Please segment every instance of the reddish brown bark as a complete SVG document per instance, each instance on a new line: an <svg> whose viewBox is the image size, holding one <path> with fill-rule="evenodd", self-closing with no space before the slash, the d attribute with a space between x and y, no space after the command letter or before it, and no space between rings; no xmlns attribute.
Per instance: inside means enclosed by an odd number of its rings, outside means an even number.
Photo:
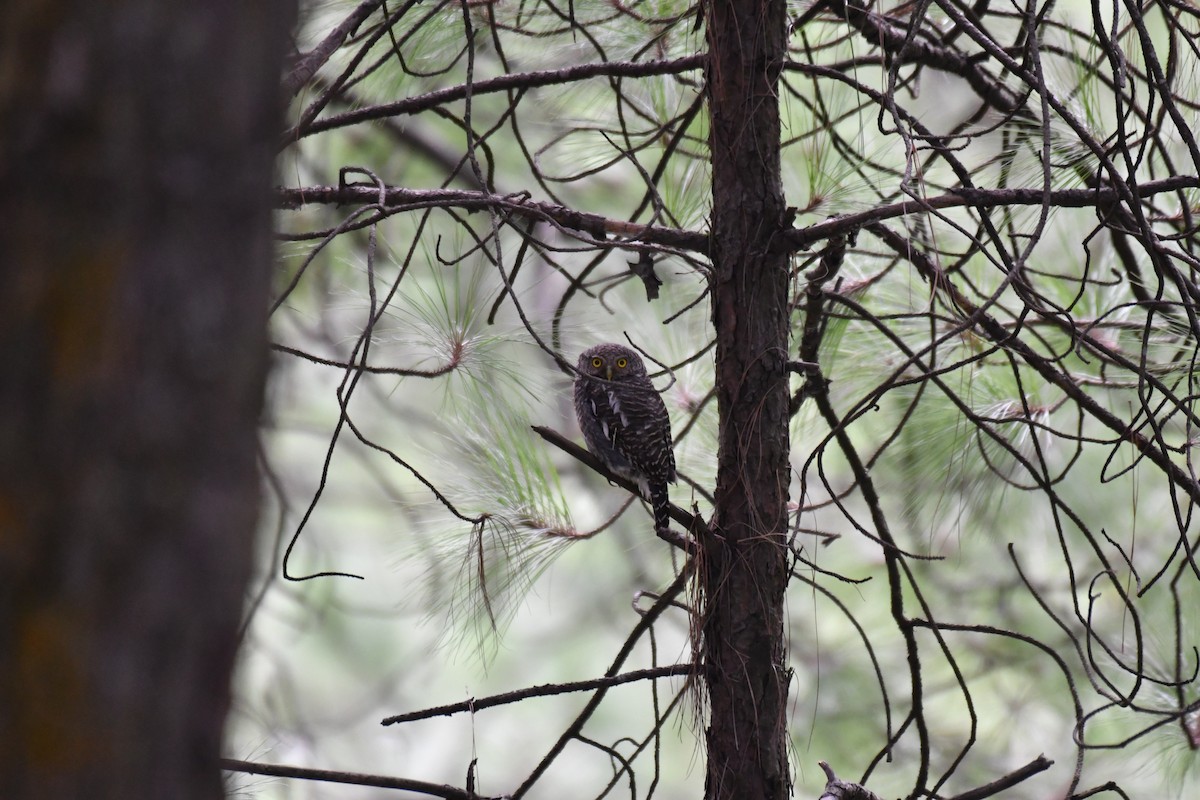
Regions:
<svg viewBox="0 0 1200 800"><path fill-rule="evenodd" d="M0 31L0 355L0 795L6 798L222 797L218 756L256 516L255 440L262 395L274 147L281 125L279 71L292 12L289 2L112 2L28 0L8 15Z"/></svg>
<svg viewBox="0 0 1200 800"><path fill-rule="evenodd" d="M776 86L785 44L786 8L782 0L717 0L707 5L708 85L713 176L712 261L711 295L716 341L716 378L720 437L714 528L718 535L705 541L703 589L707 603L703 629L705 672L710 710L706 798L786 798L789 793L785 716L788 682L784 656L783 593L788 579L784 538L789 471L787 348L788 261L783 248L773 249L771 243L784 225L785 204L780 179L780 126Z"/></svg>

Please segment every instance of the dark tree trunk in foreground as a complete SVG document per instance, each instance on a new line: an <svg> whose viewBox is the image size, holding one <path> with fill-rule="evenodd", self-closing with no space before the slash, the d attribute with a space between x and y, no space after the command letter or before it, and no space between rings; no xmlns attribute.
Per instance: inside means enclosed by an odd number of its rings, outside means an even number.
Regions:
<svg viewBox="0 0 1200 800"><path fill-rule="evenodd" d="M784 540L789 473L788 406L788 260L783 248L772 250L771 240L783 224L785 207L780 176L780 133L777 80L784 53L785 5L781 0L717 0L707 5L708 66L707 87L711 121L710 143L713 168L712 299L716 341L716 377L720 439L714 528L721 538L706 541L703 590L708 602L703 632L707 687L711 714L707 740L708 757L707 798L780 798L789 796L785 717L788 685L784 660L783 595L788 576Z"/></svg>
<svg viewBox="0 0 1200 800"><path fill-rule="evenodd" d="M289 2L75 2L22 2L0 25L0 591L0 796L7 798L213 798L223 793L218 757L256 516L255 432L262 402L273 158L281 121L279 74L292 12Z"/></svg>

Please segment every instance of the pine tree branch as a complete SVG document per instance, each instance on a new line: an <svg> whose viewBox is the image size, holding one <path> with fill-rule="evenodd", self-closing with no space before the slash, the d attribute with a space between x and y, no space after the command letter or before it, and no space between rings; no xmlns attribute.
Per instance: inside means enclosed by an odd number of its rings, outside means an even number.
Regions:
<svg viewBox="0 0 1200 800"><path fill-rule="evenodd" d="M995 795L1016 785L1033 776L1050 768L1055 763L1043 755L1039 756L1029 763L998 779L987 784L954 796L949 800L981 800Z"/></svg>
<svg viewBox="0 0 1200 800"><path fill-rule="evenodd" d="M498 195L487 192L457 189L413 189L388 186L382 200L385 208L409 208L451 207L474 211L496 208L528 218L546 221L568 234L595 245L643 251L648 244L708 255L711 238L706 232L633 223L592 213L577 211L558 204L534 200L523 194ZM1061 208L1107 207L1121 200L1117 190L1110 187L1049 190L1038 188L958 188L937 196L882 205L859 212L829 218L818 223L781 232L776 244L792 251L802 251L823 240L851 233L866 225L932 210L963 207L990 208L1049 204ZM308 205L360 205L380 202L380 192L376 187L363 185L317 186L277 189L277 208L293 210ZM1144 182L1137 187L1142 201L1159 194L1200 187L1200 177L1183 175ZM368 225L374 220L366 218L361 224ZM609 241L609 235L623 238Z"/></svg>
<svg viewBox="0 0 1200 800"><path fill-rule="evenodd" d="M472 211L497 209L525 217L548 222L569 235L595 245L635 250L644 249L644 245L656 245L705 254L708 248L708 236L704 233L672 228L639 224L574 210L557 204L533 200L523 194L498 195L486 192L456 189L410 189L399 187L388 187L381 204L387 209L451 207ZM277 190L277 207L290 210L313 204L336 205L355 205L381 203L380 193L377 189L363 185L313 186L297 188L281 188ZM609 235L623 237L618 240L608 240ZM373 219L366 219L362 224L370 224Z"/></svg>
<svg viewBox="0 0 1200 800"><path fill-rule="evenodd" d="M645 77L685 72L702 68L706 58L704 54L696 54L676 59L640 62L600 62L573 66L560 69L502 75L498 77L450 87L393 102L356 109L320 120L315 120L307 126L290 128L283 136L281 145L285 146L310 135L359 123L397 116L410 115L463 99L493 93L573 83L596 77Z"/></svg>
<svg viewBox="0 0 1200 800"><path fill-rule="evenodd" d="M533 697L543 697L615 686L636 681L691 674L694 665L685 663L632 671L612 676L588 680L553 684L544 684L482 698L475 698L465 701L387 717L380 722L384 726L467 712L474 712L484 709L513 703Z"/></svg>
<svg viewBox="0 0 1200 800"><path fill-rule="evenodd" d="M293 96L302 89L351 33L377 8L382 4L383 0L363 0L342 22L331 30L320 43L296 59L284 77L283 86L289 96Z"/></svg>
<svg viewBox="0 0 1200 800"><path fill-rule="evenodd" d="M327 782L407 791L452 800L500 800L448 785L390 776L260 763L225 758L220 761L222 769L229 771L268 776Z"/></svg>
<svg viewBox="0 0 1200 800"><path fill-rule="evenodd" d="M665 611L675 604L675 598L685 590L695 563L695 558L689 558L680 572L654 603L641 617L630 633L606 672L606 676L614 677L632 652L635 645ZM589 701L522 783L510 796L514 800L521 800L555 761L569 742L579 737L584 726L594 713L607 694L609 687L603 686L598 688Z"/></svg>
<svg viewBox="0 0 1200 800"><path fill-rule="evenodd" d="M612 472L589 451L571 441L552 429L536 425L530 427L544 439L583 463L608 480L641 498L641 493L637 484ZM690 513L671 502L670 507L670 516L688 531L707 530L707 525L698 514ZM660 529L656 532L660 538L690 554L695 551L695 541L670 529Z"/></svg>
<svg viewBox="0 0 1200 800"><path fill-rule="evenodd" d="M863 5L845 0L828 0L828 7L833 14L859 32L868 43L878 47L891 56L904 62L914 62L963 78L983 101L1001 113L1014 114L1024 110L1024 99L983 68L979 60L956 47L947 46L931 37L925 29L910 30L906 24L918 24L923 20L912 18L906 22L873 12Z"/></svg>
<svg viewBox="0 0 1200 800"><path fill-rule="evenodd" d="M1048 382L1061 390L1082 410L1102 424L1152 462L1181 490L1194 500L1200 501L1200 485L1186 467L1176 464L1169 453L1160 448L1157 439L1145 436L1104 406L1060 369L1053 360L1042 356L1020 338L1016 337L983 308L978 308L965 297L932 262L906 239L882 225L870 225L865 228L914 265L923 276L941 286L949 286L956 303L974 320L976 330L987 339L1017 356ZM1153 376L1143 373L1135 363L1126 360L1122 365L1169 398L1173 398L1173 392ZM1186 409L1178 399L1173 399L1193 424L1200 424L1200 419ZM1120 355L1094 340L1092 345L1117 360Z"/></svg>

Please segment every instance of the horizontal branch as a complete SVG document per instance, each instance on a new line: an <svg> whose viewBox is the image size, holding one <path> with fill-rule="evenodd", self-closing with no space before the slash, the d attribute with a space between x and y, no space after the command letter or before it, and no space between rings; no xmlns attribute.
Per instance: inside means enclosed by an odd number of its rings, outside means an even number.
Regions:
<svg viewBox="0 0 1200 800"><path fill-rule="evenodd" d="M288 778L401 790L452 800L499 800L499 798L489 798L474 792L447 785L389 776L308 768L286 765L267 764L231 759L221 759L221 768L228 771Z"/></svg>
<svg viewBox="0 0 1200 800"><path fill-rule="evenodd" d="M869 224L937 209L960 207L989 208L1008 206L1046 205L1059 208L1103 207L1117 203L1121 197L1117 190L1111 187L1046 190L1042 187L993 189L979 188L954 188L941 195L919 199L912 199L875 207L859 212L837 216L807 227L791 229L782 235L791 250L803 250L818 242L838 235L849 234ZM1158 194L1200 187L1200 176L1182 175L1139 183L1138 194L1143 200Z"/></svg>
<svg viewBox="0 0 1200 800"><path fill-rule="evenodd" d="M482 698L475 698L461 702L388 717L381 721L382 726L467 712L473 712L488 708L512 703L535 697L546 697L555 695L615 686L636 681L689 674L693 665L684 663L632 671L613 676L582 681L554 684L546 684Z"/></svg>
<svg viewBox="0 0 1200 800"><path fill-rule="evenodd" d="M709 233L659 226L638 224L528 198L523 194L499 195L481 191L452 189L415 189L387 187L382 203L389 208L453 207L473 211L497 208L531 219L546 221L564 230L582 233L585 241L601 246L621 247L625 243L650 244L703 254L709 251ZM791 251L805 250L820 241L853 232L869 224L928 211L960 207L987 208L1046 204L1062 208L1105 207L1120 201L1120 194L1112 187L1045 190L1039 187L991 189L977 188L950 189L942 195L887 204L828 219L812 225L790 229L781 234L782 246ZM358 205L379 203L380 191L374 186L344 185L277 188L277 207L293 210L308 205ZM1138 196L1144 200L1158 194L1200 187L1200 176L1180 175L1138 184ZM608 240L610 235L621 239Z"/></svg>
<svg viewBox="0 0 1200 800"><path fill-rule="evenodd" d="M708 247L708 234L673 228L632 223L595 214L573 210L557 204L533 200L521 194L501 195L478 191L450 189L410 189L388 186L383 201L385 207L392 208L410 206L414 208L450 207L472 211L500 209L531 219L547 221L563 229L584 233L590 243L599 245L608 242L608 235L619 236L623 242L638 242L676 248L706 254ZM376 187L363 185L317 186L295 188L278 188L277 193L277 206L286 209L296 209L306 205L358 205L380 203L380 192ZM622 242L612 242L613 246L620 246Z"/></svg>
<svg viewBox="0 0 1200 800"><path fill-rule="evenodd" d="M333 367L342 370L349 370L376 375L392 375L406 377L435 378L448 374L460 366L462 357L452 356L445 364L429 369L387 367L329 359L285 345L271 342L270 348L274 351L284 353L317 365Z"/></svg>
<svg viewBox="0 0 1200 800"><path fill-rule="evenodd" d="M572 83L595 77L644 77L685 72L701 68L705 60L705 54L695 54L677 59L639 62L602 62L577 65L560 69L508 74L467 84L461 84L393 102L360 108L313 122L303 129L292 127L284 135L282 144L286 145L312 134L369 121L417 113L449 103L465 99L469 92L472 98L491 93Z"/></svg>

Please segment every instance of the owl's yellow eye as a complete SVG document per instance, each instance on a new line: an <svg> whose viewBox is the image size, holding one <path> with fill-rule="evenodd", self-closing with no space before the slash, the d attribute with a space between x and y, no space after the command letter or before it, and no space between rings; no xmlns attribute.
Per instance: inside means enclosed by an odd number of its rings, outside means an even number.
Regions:
<svg viewBox="0 0 1200 800"><path fill-rule="evenodd" d="M625 368L628 364L628 360L624 357L620 357L616 362L617 368Z"/></svg>
<svg viewBox="0 0 1200 800"><path fill-rule="evenodd" d="M599 368L603 366L603 360L599 357L592 357L591 364L593 368Z"/></svg>

